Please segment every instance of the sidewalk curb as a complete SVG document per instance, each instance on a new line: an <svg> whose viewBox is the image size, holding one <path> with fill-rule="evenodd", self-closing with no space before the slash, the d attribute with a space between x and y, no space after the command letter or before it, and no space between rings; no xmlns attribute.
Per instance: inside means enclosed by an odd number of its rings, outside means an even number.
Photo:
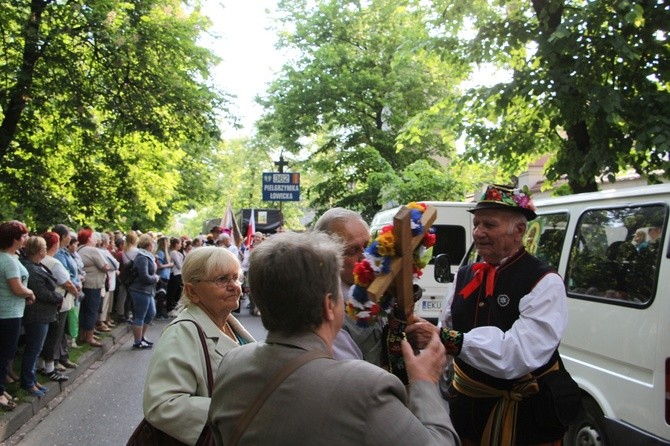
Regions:
<svg viewBox="0 0 670 446"><path fill-rule="evenodd" d="M5 441L25 425L44 408L52 409L62 401L60 397L72 390L81 382L79 378L84 376L97 361L105 360L115 352L117 348L127 340L132 334L130 326L121 323L110 332L110 336L106 337L101 341L102 347L93 349L83 354L78 361L78 367L67 374L69 380L63 383L49 382L49 391L43 398L29 397L14 410L0 414L0 443Z"/></svg>

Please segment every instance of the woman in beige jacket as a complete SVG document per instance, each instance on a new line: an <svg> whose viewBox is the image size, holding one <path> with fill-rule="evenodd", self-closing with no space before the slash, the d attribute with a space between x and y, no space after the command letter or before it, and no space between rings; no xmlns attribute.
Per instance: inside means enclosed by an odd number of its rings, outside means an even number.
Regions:
<svg viewBox="0 0 670 446"><path fill-rule="evenodd" d="M210 403L210 397L207 387L206 361L210 361L213 372L217 370L224 353L240 345L254 342L253 338L231 313L239 304L243 279L238 259L227 249L212 246L198 248L187 255L182 268L184 287L178 309L182 309L178 316L163 332L153 354L144 388L143 408L146 419L157 428L187 444L194 445L199 437L205 425ZM205 358L196 326L183 320L195 321L204 332L210 357Z"/></svg>

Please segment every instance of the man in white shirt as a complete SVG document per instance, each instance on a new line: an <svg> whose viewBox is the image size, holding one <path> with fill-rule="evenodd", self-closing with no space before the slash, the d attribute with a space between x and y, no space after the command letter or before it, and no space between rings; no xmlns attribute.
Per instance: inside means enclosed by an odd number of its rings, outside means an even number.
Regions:
<svg viewBox="0 0 670 446"><path fill-rule="evenodd" d="M473 210L473 236L477 250L483 261L461 268L440 320L441 329L419 318L405 330L411 339L426 337L438 332L448 355L455 357L453 365L455 376L451 382L443 381L442 387L451 408L451 418L464 446L495 444L553 445L562 438L566 428L554 415L554 401L544 393L539 393L536 379L548 372L562 367L558 353L558 346L567 324L567 300L563 279L547 265L525 251L522 241L528 221L536 218L535 209L527 192L502 186L491 185ZM516 395L517 399L505 399L510 394ZM572 386L560 389L572 392Z"/></svg>
<svg viewBox="0 0 670 446"><path fill-rule="evenodd" d="M231 242L231 237L229 233L225 232L219 236L219 240L223 246L233 253L238 259L239 257L239 249L236 245Z"/></svg>

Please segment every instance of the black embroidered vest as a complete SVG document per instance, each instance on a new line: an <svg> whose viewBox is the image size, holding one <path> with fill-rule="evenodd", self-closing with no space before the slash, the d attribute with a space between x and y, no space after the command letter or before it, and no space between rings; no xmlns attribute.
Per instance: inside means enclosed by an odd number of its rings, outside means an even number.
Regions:
<svg viewBox="0 0 670 446"><path fill-rule="evenodd" d="M474 278L474 270L472 265L463 266L457 274L456 289L451 307L453 329L466 333L475 327L486 326L495 326L504 331L508 331L519 316L519 303L522 297L530 293L540 279L554 270L522 249L497 268L493 294L489 297L485 297L485 289L486 277L482 281L481 285L468 296L463 296L458 293ZM460 367L471 377L499 388L504 388L508 387L504 380L494 378L467 365L460 359L456 358ZM558 357L556 351L549 363L550 364Z"/></svg>
<svg viewBox="0 0 670 446"><path fill-rule="evenodd" d="M472 279L475 274L471 264L459 270L456 281L457 287L451 308L453 328L458 331L467 332L473 328L480 326L495 326L504 331L508 330L519 316L519 301L532 290L538 281L552 269L548 266L522 249L506 261L504 265L497 269L493 296L486 298L484 289L485 277L481 285L468 296L463 297L459 293Z"/></svg>

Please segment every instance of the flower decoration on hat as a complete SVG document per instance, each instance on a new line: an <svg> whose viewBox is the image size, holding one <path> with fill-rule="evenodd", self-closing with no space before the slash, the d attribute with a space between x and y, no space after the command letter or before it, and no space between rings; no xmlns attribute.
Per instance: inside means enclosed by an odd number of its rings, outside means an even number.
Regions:
<svg viewBox="0 0 670 446"><path fill-rule="evenodd" d="M386 315L392 308L393 300L389 295L385 295L379 303L371 301L368 296L367 289L377 276L389 273L392 259L395 254L395 238L393 232L393 225L387 225L374 235L373 239L364 252L364 259L356 263L353 270L355 284L349 289L349 297L346 307L347 314L354 319L359 326L365 327L373 325L380 317ZM423 269L428 263L432 256L432 248L435 243L435 235L432 230L425 233L421 242L413 252L413 273L414 279L418 279L423 273ZM424 230L421 220L422 216L426 209L426 205L422 203L411 202L407 206L410 210L410 220L412 236L416 236L422 234Z"/></svg>
<svg viewBox="0 0 670 446"><path fill-rule="evenodd" d="M527 185L522 188L515 188L510 186L496 185L489 185L474 209L469 212L474 212L484 209L505 209L519 212L525 215L529 221L538 217L535 213L536 209L532 201L531 194Z"/></svg>

